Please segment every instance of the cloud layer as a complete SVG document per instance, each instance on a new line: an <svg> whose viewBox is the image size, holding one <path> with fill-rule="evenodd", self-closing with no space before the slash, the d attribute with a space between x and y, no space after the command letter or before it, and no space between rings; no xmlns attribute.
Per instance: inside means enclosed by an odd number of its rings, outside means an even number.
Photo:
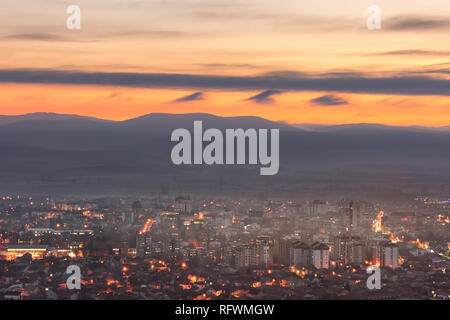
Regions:
<svg viewBox="0 0 450 320"><path fill-rule="evenodd" d="M448 18L435 17L425 16L397 16L389 19L383 24L386 29L394 31L421 31L441 29L445 29L450 27L450 19Z"/></svg>
<svg viewBox="0 0 450 320"><path fill-rule="evenodd" d="M369 77L362 74L347 73L339 74L323 74L319 76L304 74L300 74L296 77L272 74L253 76L235 76L153 73L136 73L92 72L43 70L3 69L0 73L0 83L18 83L76 85L92 85L149 88L208 89L231 90L241 91L264 90L258 95L248 99L261 102L270 101L270 97L283 91L314 91L381 94L418 95L437 95L450 96L450 80L439 78L433 78L428 75L418 75L414 73L404 75L379 77Z"/></svg>
<svg viewBox="0 0 450 320"><path fill-rule="evenodd" d="M334 95L323 95L323 96L310 100L311 103L315 105L328 106L329 106L345 105L349 103L344 99L338 96Z"/></svg>
<svg viewBox="0 0 450 320"><path fill-rule="evenodd" d="M195 92L195 93L179 98L174 101L178 103L183 102L188 102L193 101L204 100L204 96L203 92Z"/></svg>
<svg viewBox="0 0 450 320"><path fill-rule="evenodd" d="M273 102L274 101L272 97L275 95L277 95L282 93L282 91L278 90L266 90L258 94L247 99L245 100L250 101L251 101L262 104L268 104Z"/></svg>

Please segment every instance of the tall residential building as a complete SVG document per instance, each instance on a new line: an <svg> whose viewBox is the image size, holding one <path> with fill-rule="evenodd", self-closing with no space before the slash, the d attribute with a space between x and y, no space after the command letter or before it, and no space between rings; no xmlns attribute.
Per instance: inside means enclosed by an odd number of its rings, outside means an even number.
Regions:
<svg viewBox="0 0 450 320"><path fill-rule="evenodd" d="M175 202L173 206L174 211L186 214L192 213L193 209L193 202L189 197L179 196L175 199Z"/></svg>
<svg viewBox="0 0 450 320"><path fill-rule="evenodd" d="M301 238L298 234L296 235L289 235L285 236L280 239L276 240L275 243L273 250L273 255L274 263L278 264L289 265L291 264L291 247L294 242L301 240Z"/></svg>
<svg viewBox="0 0 450 320"><path fill-rule="evenodd" d="M257 254L258 254L257 260L258 258L258 265L262 266L267 267L273 264L272 252L271 247L268 243L262 243L257 245L258 250Z"/></svg>
<svg viewBox="0 0 450 320"><path fill-rule="evenodd" d="M328 269L329 267L329 247L326 245L322 243L315 243L311 245L311 261L315 268L320 269Z"/></svg>
<svg viewBox="0 0 450 320"><path fill-rule="evenodd" d="M329 206L327 202L320 200L314 200L310 205L309 212L311 216L315 216L326 213L329 210Z"/></svg>
<svg viewBox="0 0 450 320"><path fill-rule="evenodd" d="M389 267L393 269L395 269L399 267L399 257L398 250L399 250L398 246L394 243L385 242L385 243L380 244L379 248L380 266Z"/></svg>
<svg viewBox="0 0 450 320"><path fill-rule="evenodd" d="M292 266L307 267L311 262L311 248L305 243L301 241L297 241L293 242L290 248L290 265Z"/></svg>
<svg viewBox="0 0 450 320"><path fill-rule="evenodd" d="M364 262L366 258L366 249L365 245L361 242L354 242L351 247L351 255L350 260L351 258L351 263L354 263L359 264L364 263Z"/></svg>
<svg viewBox="0 0 450 320"><path fill-rule="evenodd" d="M272 247L267 243L257 243L255 244L242 246L237 248L235 256L235 263L237 267L262 266L267 267L273 264L272 251Z"/></svg>
<svg viewBox="0 0 450 320"><path fill-rule="evenodd" d="M237 249L235 259L236 267L240 268L245 267L252 266L256 266L257 264L257 259L256 246L242 246L238 248Z"/></svg>
<svg viewBox="0 0 450 320"><path fill-rule="evenodd" d="M335 237L334 242L332 257L335 261L336 260L340 261L346 264L353 263L362 263L365 259L365 247L361 240L361 237L357 236L353 236L349 233L345 233Z"/></svg>

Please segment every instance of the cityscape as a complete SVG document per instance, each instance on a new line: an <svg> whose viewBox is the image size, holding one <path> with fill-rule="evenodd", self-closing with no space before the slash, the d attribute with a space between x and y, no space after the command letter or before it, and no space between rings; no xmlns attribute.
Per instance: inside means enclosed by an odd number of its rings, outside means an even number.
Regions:
<svg viewBox="0 0 450 320"><path fill-rule="evenodd" d="M450 239L450 200L418 196L396 205L346 199L330 202L326 200L297 201L284 199L265 200L228 198L206 199L192 195L82 199L57 199L50 196L38 197L17 194L1 196L0 201L0 291L2 299L51 299L216 300L257 299L261 300L322 299L450 299L449 269ZM68 290L66 268L75 264L81 268L81 290ZM367 269L373 266L381 268L380 289L370 290L367 285Z"/></svg>
<svg viewBox="0 0 450 320"><path fill-rule="evenodd" d="M309 307L313 316L338 315L342 310L357 317L364 316L343 301L352 301L380 317L395 315L374 305L372 301L409 300L414 306L395 308L399 318L418 309L416 302L434 304L426 310L434 316L436 301L450 301L450 15L450 1L366 0L69 0L0 0L0 305L11 305L15 316L35 317L37 312L60 317L74 310L86 317L85 306L92 303L104 319L107 312L153 317L159 310L165 319L217 318L230 319L251 315L280 319L304 315ZM54 305L68 304L62 313L54 312ZM37 307L20 308L33 300ZM115 302L127 300L125 309Z"/></svg>

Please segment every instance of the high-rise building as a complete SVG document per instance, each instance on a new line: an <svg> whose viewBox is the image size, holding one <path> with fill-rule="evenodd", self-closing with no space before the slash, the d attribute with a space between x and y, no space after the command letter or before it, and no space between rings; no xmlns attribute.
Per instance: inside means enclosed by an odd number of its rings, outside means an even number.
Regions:
<svg viewBox="0 0 450 320"><path fill-rule="evenodd" d="M362 263L365 259L365 247L359 236L353 236L348 233L335 236L332 257L335 260L341 261L345 264L356 263Z"/></svg>
<svg viewBox="0 0 450 320"><path fill-rule="evenodd" d="M315 268L320 269L328 269L329 267L329 247L326 245L322 243L315 243L311 245L311 261Z"/></svg>
<svg viewBox="0 0 450 320"><path fill-rule="evenodd" d="M175 202L173 206L174 211L186 214L192 213L193 209L193 202L189 197L185 197L180 195L175 200Z"/></svg>
<svg viewBox="0 0 450 320"><path fill-rule="evenodd" d="M351 251L351 255L350 260L351 258L351 263L359 264L364 263L364 262L366 258L366 248L363 242L355 242L352 244Z"/></svg>
<svg viewBox="0 0 450 320"><path fill-rule="evenodd" d="M119 245L120 255L122 256L127 256L128 254L129 244L128 240L123 240L119 242L121 243Z"/></svg>
<svg viewBox="0 0 450 320"><path fill-rule="evenodd" d="M387 238L378 236L378 237L369 239L368 244L368 257L372 264L375 264L382 267L389 267L394 269L399 267L399 253L398 244L393 243Z"/></svg>
<svg viewBox="0 0 450 320"><path fill-rule="evenodd" d="M319 200L315 200L311 203L310 207L310 211L309 212L311 216L315 216L326 213L330 208L327 202Z"/></svg>
<svg viewBox="0 0 450 320"><path fill-rule="evenodd" d="M257 254L258 264L262 266L267 267L273 264L273 260L272 256L271 247L268 243L264 243L257 245L258 250Z"/></svg>
<svg viewBox="0 0 450 320"><path fill-rule="evenodd" d="M136 218L142 211L143 210L141 202L137 200L138 201L133 202L132 207L131 213L130 216L130 224L132 225L135 223L136 219Z"/></svg>
<svg viewBox="0 0 450 320"><path fill-rule="evenodd" d="M235 258L235 262L237 267L260 266L268 267L273 264L272 249L271 244L264 242L256 243L251 245L247 245L237 248Z"/></svg>
<svg viewBox="0 0 450 320"><path fill-rule="evenodd" d="M299 241L301 237L290 235L288 235L276 241L274 246L273 255L274 263L279 264L287 265L291 264L291 247L294 241Z"/></svg>
<svg viewBox="0 0 450 320"><path fill-rule="evenodd" d="M397 244L388 242L385 242L381 244L380 243L379 250L380 266L389 267L393 269L395 269L399 267L399 263L398 246Z"/></svg>
<svg viewBox="0 0 450 320"><path fill-rule="evenodd" d="M136 242L137 256L139 257L143 257L147 256L151 254L151 247L152 239L149 233L145 233L141 234L138 234L137 237Z"/></svg>
<svg viewBox="0 0 450 320"><path fill-rule="evenodd" d="M307 243L300 241L296 241L294 242L293 242L290 248L290 265L292 266L307 267L311 262L311 249Z"/></svg>
<svg viewBox="0 0 450 320"><path fill-rule="evenodd" d="M257 264L257 250L256 246L252 245L253 246L242 246L238 248L237 249L235 259L236 266L239 268L251 266L256 266Z"/></svg>

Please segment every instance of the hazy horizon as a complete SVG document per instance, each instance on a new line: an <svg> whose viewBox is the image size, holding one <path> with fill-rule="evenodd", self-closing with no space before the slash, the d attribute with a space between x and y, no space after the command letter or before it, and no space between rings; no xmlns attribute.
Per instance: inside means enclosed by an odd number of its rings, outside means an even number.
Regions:
<svg viewBox="0 0 450 320"><path fill-rule="evenodd" d="M90 116L86 116L79 114L70 114L40 111L35 112L20 114L0 114L0 117L19 117L24 116L45 115L49 116L53 115L58 116L71 116L84 118L89 119L89 118L93 119L109 121L114 122L123 122L139 118L146 116L157 115L176 115L180 116L185 115L206 115L224 118L239 118L254 117L259 118L270 121L272 120L266 118L253 115L239 115L235 116L231 115L227 116L222 116L217 114L209 113L197 113L193 112L179 113L159 112L155 112L138 115L134 117L117 120L106 118L96 117ZM335 126L358 125L378 125L388 127L399 127L408 128L412 127L435 128L445 128L450 126L450 122L448 125L434 126L430 126L414 124L408 125L403 125L385 124L373 122L347 122L332 124L308 123L304 122L298 123L291 122L280 120L282 121L273 121L292 126L296 127L304 125L305 126L313 126L326 127ZM26 119L29 120L42 120L40 119ZM62 120L60 119L53 119L56 120Z"/></svg>

